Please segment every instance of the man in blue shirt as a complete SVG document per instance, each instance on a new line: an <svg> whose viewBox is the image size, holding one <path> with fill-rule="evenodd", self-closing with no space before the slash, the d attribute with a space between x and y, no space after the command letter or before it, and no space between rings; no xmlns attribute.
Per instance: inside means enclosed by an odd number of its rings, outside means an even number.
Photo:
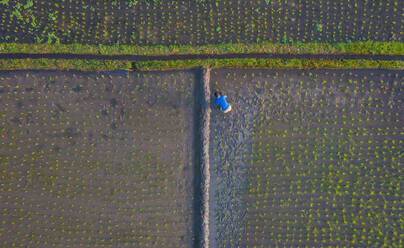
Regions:
<svg viewBox="0 0 404 248"><path fill-rule="evenodd" d="M227 113L231 111L231 105L228 104L226 100L227 96L222 94L221 92L215 92L216 101L215 101L217 105L218 105L222 112Z"/></svg>

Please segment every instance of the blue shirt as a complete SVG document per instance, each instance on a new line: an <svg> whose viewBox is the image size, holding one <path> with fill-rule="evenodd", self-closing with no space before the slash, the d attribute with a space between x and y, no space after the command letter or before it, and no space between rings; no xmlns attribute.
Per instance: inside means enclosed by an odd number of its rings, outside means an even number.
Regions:
<svg viewBox="0 0 404 248"><path fill-rule="evenodd" d="M223 111L224 111L230 106L227 102L226 100L227 96L225 95L223 95L217 98L216 99L216 104L220 106L222 110Z"/></svg>

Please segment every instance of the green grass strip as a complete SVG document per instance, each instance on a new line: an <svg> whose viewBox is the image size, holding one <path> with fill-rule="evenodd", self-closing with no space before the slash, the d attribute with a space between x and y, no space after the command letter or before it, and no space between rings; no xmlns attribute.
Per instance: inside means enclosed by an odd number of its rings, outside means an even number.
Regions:
<svg viewBox="0 0 404 248"><path fill-rule="evenodd" d="M299 42L293 43L270 43L266 42L251 44L238 43L230 44L215 44L200 46L183 45L181 46L140 46L122 45L118 44L109 46L105 45L62 44L51 44L47 43L43 44L5 43L0 43L0 53L61 53L117 55L123 54L134 55L158 55L181 54L213 54L236 53L288 53L299 54L303 53L326 54L340 54L344 53L353 54L378 54L399 55L404 54L404 43L398 42L376 42L368 41L366 42L336 43L303 43Z"/></svg>
<svg viewBox="0 0 404 248"><path fill-rule="evenodd" d="M388 61L366 60L338 60L316 59L290 59L286 60L280 59L215 59L209 60L188 60L166 61L158 61L138 62L134 63L136 69L143 70L177 69L190 68L198 66L209 67L225 67L248 68L273 68L280 69L284 68L305 69L333 68L348 69L382 68L385 69L404 69L404 61Z"/></svg>
<svg viewBox="0 0 404 248"><path fill-rule="evenodd" d="M70 69L88 71L113 70L127 70L131 69L131 63L127 61L109 60L105 61L97 60L74 60L52 59L5 59L0 61L0 70L40 69L50 69L65 70Z"/></svg>
<svg viewBox="0 0 404 248"><path fill-rule="evenodd" d="M135 69L144 70L183 69L197 67L224 67L247 68L269 68L280 69L284 68L295 69L317 69L322 68L359 69L372 68L395 69L404 69L404 61L398 61L359 60L338 60L316 59L290 59L286 60L282 59L209 59L205 60L186 60L164 61L156 61L138 62L134 63ZM0 61L0 70L35 69L79 70L88 71L115 70L129 70L133 69L131 63L127 61L110 60L106 61L96 60L74 60L52 59L5 59Z"/></svg>

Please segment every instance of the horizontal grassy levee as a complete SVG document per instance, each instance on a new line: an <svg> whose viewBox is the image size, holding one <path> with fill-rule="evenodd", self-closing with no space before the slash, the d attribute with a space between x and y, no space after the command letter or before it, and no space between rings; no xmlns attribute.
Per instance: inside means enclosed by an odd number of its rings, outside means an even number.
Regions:
<svg viewBox="0 0 404 248"><path fill-rule="evenodd" d="M295 69L306 69L329 68L349 69L372 68L395 69L404 69L404 61L389 61L367 60L351 60L347 59L341 60L313 59L290 59L286 60L282 59L208 59L206 60L193 60L159 61L137 62L132 64L136 69L145 70L172 69L179 69L200 66L215 68L216 67L228 67L251 68L273 68L280 69L284 68Z"/></svg>
<svg viewBox="0 0 404 248"><path fill-rule="evenodd" d="M168 46L164 45L148 46L126 45L117 44L115 45L96 45L74 44L53 44L47 43L39 44L17 43L0 43L0 53L61 53L84 54L92 54L115 55L125 54L134 55L159 55L182 54L201 54L248 53L291 53L295 54L308 53L324 53L339 54L343 53L354 54L380 54L397 55L404 54L404 43L400 42L379 42L368 41L364 42L334 43L304 43L300 42L288 43L272 43L268 42L254 43L236 43L214 44L198 46L186 45L172 45Z"/></svg>
<svg viewBox="0 0 404 248"><path fill-rule="evenodd" d="M127 70L131 69L131 63L127 61L111 60L103 61L105 60L74 60L52 59L8 59L4 60L0 60L0 70L11 70L34 69L50 69L65 70L69 69L76 70L89 71L112 70Z"/></svg>
<svg viewBox="0 0 404 248"><path fill-rule="evenodd" d="M346 68L359 69L372 68L395 69L404 69L404 61L398 61L359 60L337 60L315 59L291 59L287 60L279 59L217 59L195 60L152 61L144 62L135 62L112 60L105 61L95 60L74 60L52 59L6 59L0 61L0 70L42 69L74 70L91 71L114 70L155 70L178 69L192 68L201 66L214 68L223 67L254 68L265 68L280 69L284 68L293 69L306 69L329 68L342 69Z"/></svg>

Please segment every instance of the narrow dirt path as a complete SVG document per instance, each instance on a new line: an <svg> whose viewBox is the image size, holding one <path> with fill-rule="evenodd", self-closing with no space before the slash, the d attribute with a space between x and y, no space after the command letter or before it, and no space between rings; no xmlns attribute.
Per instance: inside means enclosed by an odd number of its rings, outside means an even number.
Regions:
<svg viewBox="0 0 404 248"><path fill-rule="evenodd" d="M56 53L37 54L31 53L0 53L0 59L24 59L28 58L33 59L63 59L74 60L78 59L83 60L121 60L137 62L138 61L148 61L159 60L163 61L174 60L187 60L210 59L230 59L245 58L268 59L351 59L374 60L399 60L404 61L404 55L387 55L365 54L291 54L269 53L238 53L216 54L185 54L163 55L112 55L90 54L78 54Z"/></svg>
<svg viewBox="0 0 404 248"><path fill-rule="evenodd" d="M202 211L203 211L202 218L202 227L203 237L201 245L202 248L209 248L209 230L209 210L210 188L210 177L209 154L209 148L210 126L210 117L211 113L210 104L210 68L205 69L205 67L202 71L203 100L202 105L201 133L202 137L202 155L201 153L202 185L203 202Z"/></svg>
<svg viewBox="0 0 404 248"><path fill-rule="evenodd" d="M246 214L246 208L241 198L247 185L245 173L247 168L243 155L249 152L251 140L251 134L254 121L260 110L257 104L252 101L250 95L246 94L243 96L238 97L237 101L230 102L232 109L228 114L224 114L215 108L214 100L211 98L211 105L212 111L210 128L211 128L210 146L211 158L210 156L211 176L211 198L210 202L211 234L210 242L212 247L238 247L238 242L244 234L244 229L243 225Z"/></svg>

